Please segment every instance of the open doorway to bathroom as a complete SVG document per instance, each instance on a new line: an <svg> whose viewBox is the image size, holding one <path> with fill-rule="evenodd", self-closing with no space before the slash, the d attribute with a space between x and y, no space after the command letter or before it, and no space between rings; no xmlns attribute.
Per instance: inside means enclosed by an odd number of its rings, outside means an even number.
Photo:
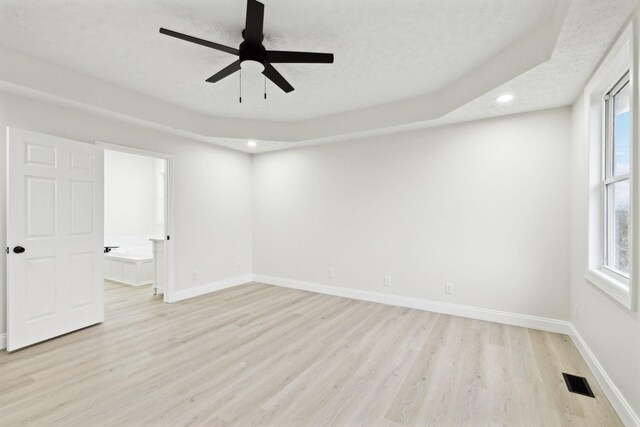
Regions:
<svg viewBox="0 0 640 427"><path fill-rule="evenodd" d="M167 183L168 159L147 154L138 150L113 149L105 146L104 155L104 248L104 265L105 287L107 294L146 296L164 296L166 301L167 281L167 211L168 187Z"/></svg>

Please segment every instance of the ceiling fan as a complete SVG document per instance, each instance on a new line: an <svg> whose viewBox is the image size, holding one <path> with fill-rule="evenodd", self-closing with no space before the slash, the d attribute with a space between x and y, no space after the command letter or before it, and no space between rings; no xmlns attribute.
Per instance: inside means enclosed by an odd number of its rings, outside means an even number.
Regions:
<svg viewBox="0 0 640 427"><path fill-rule="evenodd" d="M273 67L273 63L334 63L334 54L326 53L299 52L267 50L263 45L264 4L254 0L247 0L247 11L245 28L242 32L243 41L237 49L163 28L160 28L160 33L173 37L231 54L240 58L206 80L207 82L214 83L242 69L249 68L257 69L265 76L285 92L288 93L294 90L290 83Z"/></svg>

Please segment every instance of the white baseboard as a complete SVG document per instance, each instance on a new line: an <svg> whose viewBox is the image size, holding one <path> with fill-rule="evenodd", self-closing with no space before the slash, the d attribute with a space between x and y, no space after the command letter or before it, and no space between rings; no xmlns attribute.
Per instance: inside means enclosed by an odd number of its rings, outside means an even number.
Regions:
<svg viewBox="0 0 640 427"><path fill-rule="evenodd" d="M640 418L633 409L616 386L577 330L571 323L570 325L570 336L575 345L586 362L601 388L625 425L631 427L636 427L640 426Z"/></svg>
<svg viewBox="0 0 640 427"><path fill-rule="evenodd" d="M272 285L354 299L391 305L428 311L482 320L564 334L569 335L588 365L601 388L626 426L640 426L640 418L626 400L620 391L613 382L579 333L570 322L560 320L447 303L369 291L360 290L261 275L244 275L174 292L169 302L176 302L254 281ZM6 334L0 334L0 349L6 348Z"/></svg>
<svg viewBox="0 0 640 427"><path fill-rule="evenodd" d="M254 275L252 281L273 285L319 293L385 304L434 312L500 323L569 335L591 370L596 380L625 425L631 427L640 427L640 419L623 395L613 382L586 343L571 323L567 321L480 308L388 294L333 286L260 275Z"/></svg>
<svg viewBox="0 0 640 427"><path fill-rule="evenodd" d="M561 320L474 307L389 294L378 292L360 290L274 277L259 275L253 275L253 281L290 288L337 296L397 306L422 310L488 321L546 331L566 334L570 334L569 322Z"/></svg>
<svg viewBox="0 0 640 427"><path fill-rule="evenodd" d="M146 283L131 283L123 281L120 281L104 277L106 281L107 280L116 284L123 286L133 287L137 287L153 285L153 281Z"/></svg>
<svg viewBox="0 0 640 427"><path fill-rule="evenodd" d="M249 274L206 284L183 290L175 291L171 292L170 297L167 302L171 303L180 301L213 292L247 283L252 281L252 275Z"/></svg>

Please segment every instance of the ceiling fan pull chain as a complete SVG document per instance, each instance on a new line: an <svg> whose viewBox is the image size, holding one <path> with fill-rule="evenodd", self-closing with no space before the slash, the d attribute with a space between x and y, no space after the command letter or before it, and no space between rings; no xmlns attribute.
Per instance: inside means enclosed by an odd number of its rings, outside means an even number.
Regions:
<svg viewBox="0 0 640 427"><path fill-rule="evenodd" d="M239 75L239 88L240 92L239 97L239 103L242 103L242 70L240 70Z"/></svg>
<svg viewBox="0 0 640 427"><path fill-rule="evenodd" d="M266 80L266 76L264 76L264 98L266 101L267 97L267 89Z"/></svg>

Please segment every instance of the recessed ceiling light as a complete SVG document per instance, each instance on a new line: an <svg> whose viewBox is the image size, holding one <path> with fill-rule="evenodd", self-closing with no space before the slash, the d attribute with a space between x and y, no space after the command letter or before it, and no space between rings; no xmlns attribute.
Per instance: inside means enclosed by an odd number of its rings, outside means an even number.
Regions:
<svg viewBox="0 0 640 427"><path fill-rule="evenodd" d="M496 97L496 102L501 103L507 103L513 100L514 96L511 94L506 94L502 95L497 98Z"/></svg>
<svg viewBox="0 0 640 427"><path fill-rule="evenodd" d="M257 145L258 144L254 141L248 141L247 145L250 147L256 147Z"/></svg>

